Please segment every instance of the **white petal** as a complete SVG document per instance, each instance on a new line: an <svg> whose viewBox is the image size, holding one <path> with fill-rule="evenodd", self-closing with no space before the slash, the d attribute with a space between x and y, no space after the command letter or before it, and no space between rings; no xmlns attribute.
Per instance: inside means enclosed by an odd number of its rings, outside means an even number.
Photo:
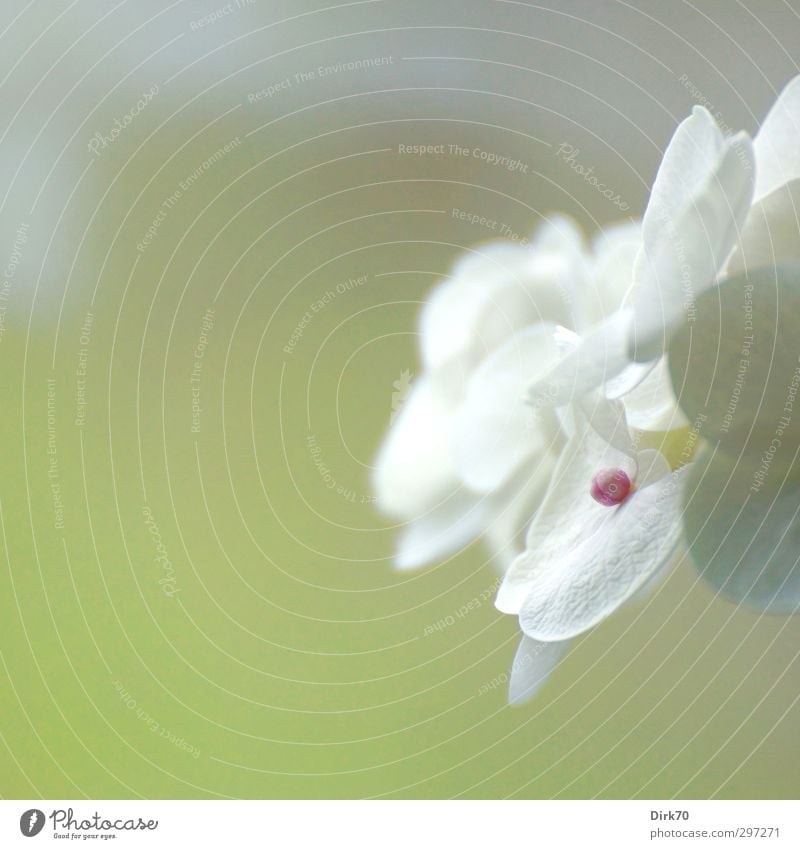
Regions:
<svg viewBox="0 0 800 849"><path fill-rule="evenodd" d="M618 400L632 391L644 381L658 364L659 360L653 360L645 363L629 362L618 374L606 381L604 389L606 397L612 400Z"/></svg>
<svg viewBox="0 0 800 849"><path fill-rule="evenodd" d="M441 559L459 550L480 536L496 514L498 505L490 498L477 496L464 488L454 492L439 504L409 523L397 540L395 560L396 567L403 570L416 568Z"/></svg>
<svg viewBox="0 0 800 849"><path fill-rule="evenodd" d="M493 566L502 576L514 560L524 549L525 533L545 494L555 466L556 454L548 453L531 462L532 468L527 465L518 472L515 480L507 485L508 500L485 531L484 540L490 552Z"/></svg>
<svg viewBox="0 0 800 849"><path fill-rule="evenodd" d="M583 334L596 323L603 320L627 304L632 293L635 261L642 245L641 224L636 221L607 228L593 242L594 263L585 293L581 297L586 303L586 313L589 319L587 323L578 325L576 329Z"/></svg>
<svg viewBox="0 0 800 849"><path fill-rule="evenodd" d="M427 298L420 315L420 344L422 360L427 369L437 369L454 357L460 357L471 363L481 356L492 340L481 338L480 329L484 314L492 305L505 276L513 277L518 263L517 251L509 245L487 245L482 254L470 255L471 267L462 262L457 265L451 278L437 285ZM513 331L512 318L508 318L508 332Z"/></svg>
<svg viewBox="0 0 800 849"><path fill-rule="evenodd" d="M646 240L637 264L631 356L639 362L661 356L671 334L699 295L714 284L717 276L738 240L749 209L752 196L754 166L751 142L744 133L725 141L719 162L703 188L691 198L683 209L661 223L661 229Z"/></svg>
<svg viewBox="0 0 800 849"><path fill-rule="evenodd" d="M610 400L597 393L593 393L583 399L580 405L582 411L597 434L601 436L604 441L628 457L634 458L636 454L630 434L624 405L620 402Z"/></svg>
<svg viewBox="0 0 800 849"><path fill-rule="evenodd" d="M574 220L564 215L552 215L541 223L533 235L532 244L536 250L571 256L573 261L580 262L584 254L584 242L581 230Z"/></svg>
<svg viewBox="0 0 800 849"><path fill-rule="evenodd" d="M509 704L520 705L531 699L542 687L554 670L566 652L569 642L542 642L534 640L526 635L523 635L512 664L508 697Z"/></svg>
<svg viewBox="0 0 800 849"><path fill-rule="evenodd" d="M708 183L718 164L724 145L724 137L712 116L704 107L695 106L691 115L678 125L666 149L656 175L642 223L643 239L646 246L652 246L659 237L664 226L682 212L692 200Z"/></svg>
<svg viewBox="0 0 800 849"><path fill-rule="evenodd" d="M670 474L671 470L668 462L662 453L654 449L645 449L638 453L637 460L637 465L636 486L637 490L641 490L658 482L665 478Z"/></svg>
<svg viewBox="0 0 800 849"><path fill-rule="evenodd" d="M399 415L391 427L379 452L373 474L373 487L380 510L399 518L409 518L419 515L458 485L458 478L452 464L450 452L452 427L455 412L463 397L464 374L456 362L417 379Z"/></svg>
<svg viewBox="0 0 800 849"><path fill-rule="evenodd" d="M752 206L744 226L740 243L729 261L727 270L729 275L762 266L774 266L777 262L800 259L800 178L781 186Z"/></svg>
<svg viewBox="0 0 800 849"><path fill-rule="evenodd" d="M493 491L512 475L527 458L541 455L549 449L558 432L558 425L551 409L536 407L525 402L525 391L531 380L557 361L560 352L554 325L538 325L523 331L495 352L477 369L468 384L466 397L456 416L453 434L453 454L456 468L464 481L472 488L485 492Z"/></svg>
<svg viewBox="0 0 800 849"><path fill-rule="evenodd" d="M671 559L665 560L662 564L629 598L628 603L634 603L646 600L656 592L659 587L665 580L667 576L679 560L687 554L685 545L681 544L676 550L676 552Z"/></svg>
<svg viewBox="0 0 800 849"><path fill-rule="evenodd" d="M580 247L574 245L572 231L566 232L563 226L552 222L545 231L542 244L536 239L532 245L495 242L473 249L455 265L452 278L435 288L422 310L420 321L420 342L423 361L427 368L436 368L458 356L473 365L505 342L519 329L530 324L548 321L565 324L571 323L571 289L575 275L580 273Z"/></svg>
<svg viewBox="0 0 800 849"><path fill-rule="evenodd" d="M492 556L492 565L502 574L521 550L524 533L546 490L555 462L554 456L548 454L523 469L501 490L489 496L476 494L465 487L455 487L447 497L424 514L412 520L398 538L395 565L401 569L412 569L441 559L459 550L479 537L484 537Z"/></svg>
<svg viewBox="0 0 800 849"><path fill-rule="evenodd" d="M796 77L786 85L766 117L754 140L754 145L757 167L754 200L760 200L787 182L800 178L800 77Z"/></svg>
<svg viewBox="0 0 800 849"><path fill-rule="evenodd" d="M626 309L615 313L579 340L573 343L573 348L546 374L533 383L529 391L529 397L534 401L548 399L554 406L562 406L582 397L625 370L630 363L629 344L632 310Z"/></svg>
<svg viewBox="0 0 800 849"><path fill-rule="evenodd" d="M645 379L635 388L626 394L623 398L629 426L639 430L660 431L667 431L685 426L689 423L675 398L666 358L660 358Z"/></svg>
<svg viewBox="0 0 800 849"><path fill-rule="evenodd" d="M519 612L521 628L531 637L545 641L564 640L580 634L609 615L634 593L674 554L682 533L680 517L683 471L676 472L633 492L618 508L607 508L595 503L587 491L591 477L603 460L601 446L580 444L565 460L569 465L556 484L556 492L548 495L530 529L528 549L510 569L503 586L515 575L517 584L512 601L525 596Z"/></svg>
<svg viewBox="0 0 800 849"><path fill-rule="evenodd" d="M670 483L668 478L663 484L654 485L633 496L619 510L620 518L571 552L570 558L561 565L561 575L536 581L520 612L520 625L526 633L539 639L562 640L578 635L597 624L612 613L642 586L676 551L682 528L677 506L668 504Z"/></svg>
<svg viewBox="0 0 800 849"><path fill-rule="evenodd" d="M584 529L584 514L588 515L590 521L606 521L613 512L610 508L601 507L588 495L593 475L601 468L622 466L628 462L628 458L608 444L589 428L584 416L576 416L579 421L578 429L561 454L552 475L550 486L528 530L526 541L526 552L513 563L500 587L496 601L497 608L506 613L518 613L529 591L530 580L535 564L530 558L531 553L543 553L555 560L568 554L563 544L565 533L581 536Z"/></svg>

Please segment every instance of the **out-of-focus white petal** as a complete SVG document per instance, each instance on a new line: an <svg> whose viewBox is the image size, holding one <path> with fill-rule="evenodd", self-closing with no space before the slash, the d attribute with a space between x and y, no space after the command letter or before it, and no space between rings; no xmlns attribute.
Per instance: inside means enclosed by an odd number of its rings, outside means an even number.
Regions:
<svg viewBox="0 0 800 849"><path fill-rule="evenodd" d="M653 185L642 223L642 235L645 246L651 246L659 239L664 226L677 217L708 184L718 165L724 147L724 137L712 116L705 107L695 106L691 115L679 124L666 148Z"/></svg>
<svg viewBox="0 0 800 849"><path fill-rule="evenodd" d="M565 354L555 366L539 379L533 382L529 391L529 397L535 404L548 400L553 406L563 406L581 398L624 370L630 364L629 345L632 310L624 309L615 313L598 325L581 339L574 337L572 349Z"/></svg>
<svg viewBox="0 0 800 849"><path fill-rule="evenodd" d="M533 247L538 251L547 252L571 256L575 262L580 262L584 253L584 241L582 232L574 220L564 215L557 214L548 217L537 228L531 241Z"/></svg>
<svg viewBox="0 0 800 849"><path fill-rule="evenodd" d="M479 498L464 488L454 491L440 503L410 522L399 536L396 546L395 564L398 569L414 569L443 558L459 550L477 538L492 520L498 509L497 501L489 497Z"/></svg>
<svg viewBox="0 0 800 849"><path fill-rule="evenodd" d="M688 425L688 421L678 403L674 393L666 359L662 358L657 362L644 380L623 397L629 426L638 430L667 431Z"/></svg>
<svg viewBox="0 0 800 849"><path fill-rule="evenodd" d="M624 405L619 401L613 401L606 398L599 393L593 393L581 400L580 407L594 430L607 444L626 456L635 459L636 453L630 434Z"/></svg>
<svg viewBox="0 0 800 849"><path fill-rule="evenodd" d="M508 612L519 612L521 626L527 635L543 641L561 641L577 635L601 621L638 590L667 559L671 559L681 537L681 503L683 471L665 475L666 465L657 466L655 460L643 451L639 458L645 487L635 481L635 490L618 508L599 506L587 492L592 477L599 468L609 466L609 448L591 431L568 446L555 472L553 485L529 530L527 550L511 567L498 594L497 607ZM665 476L653 481L657 469Z"/></svg>
<svg viewBox="0 0 800 849"><path fill-rule="evenodd" d="M754 139L754 146L757 168L754 197L757 202L777 189L783 184L800 178L800 77L795 77L785 87L771 108Z"/></svg>
<svg viewBox="0 0 800 849"><path fill-rule="evenodd" d="M380 449L373 473L373 490L377 497L377 505L387 514L400 518L410 518L418 515L437 502L448 492L457 486L458 479L451 461L451 437L454 413L463 398L465 375L456 361L417 379L398 417L390 429Z"/></svg>
<svg viewBox="0 0 800 849"><path fill-rule="evenodd" d="M560 218L543 225L541 238L537 237L531 245L495 242L473 249L455 265L451 278L434 289L424 307L420 319L420 343L423 362L428 369L437 368L456 356L473 365L510 338L520 328L539 322L571 323L572 293L576 275L583 274L581 247L572 225Z"/></svg>
<svg viewBox="0 0 800 849"><path fill-rule="evenodd" d="M653 359L662 354L672 332L694 300L713 284L740 236L752 199L754 172L752 145L746 134L741 133L725 141L717 166L704 186L690 199L684 208L662 224L657 234L645 239L642 252L637 261L631 358L641 362Z"/></svg>
<svg viewBox="0 0 800 849"><path fill-rule="evenodd" d="M525 533L546 492L556 461L556 453L550 452L531 460L530 464L526 464L506 487L507 500L495 518L486 529L484 540L490 552L493 567L502 575L524 548Z"/></svg>
<svg viewBox="0 0 800 849"><path fill-rule="evenodd" d="M568 649L569 642L541 642L523 635L512 664L509 686L508 699L510 705L520 705L530 700L542 687L554 670Z"/></svg>
<svg viewBox="0 0 800 849"><path fill-rule="evenodd" d="M480 253L469 257L471 261L467 269L475 269L475 276L467 272L463 259L456 267L451 278L438 284L429 295L420 314L420 345L422 360L426 369L437 369L453 358L462 358L472 364L492 342L481 333L482 318L487 310L493 307L502 312L502 306L496 303L498 290L502 288L504 278L515 274L519 273L519 258L515 247L507 245L489 245ZM507 333L512 333L516 327L514 314L507 316Z"/></svg>
<svg viewBox="0 0 800 849"><path fill-rule="evenodd" d="M772 266L781 261L800 259L800 178L781 186L752 206L743 229L741 240L728 264L728 275L765 266Z"/></svg>
<svg viewBox="0 0 800 849"><path fill-rule="evenodd" d="M525 460L548 451L559 431L552 409L534 406L525 402L525 390L535 376L548 369L559 357L561 349L556 340L557 328L553 325L537 325L521 332L485 360L472 376L467 387L466 397L456 416L453 434L453 454L456 468L464 481L472 488L485 492L494 490L510 477Z"/></svg>
<svg viewBox="0 0 800 849"><path fill-rule="evenodd" d="M589 304L586 294L592 271L590 259L586 251L582 231L572 219L562 215L554 215L547 218L537 229L532 240L532 248L538 256L558 257L559 263L559 276L551 275L549 280L543 279L541 285L556 289L563 309L558 315L554 313L549 320L574 329L585 326L590 319L589 312Z"/></svg>
<svg viewBox="0 0 800 849"><path fill-rule="evenodd" d="M631 392L645 380L657 364L658 359L644 363L630 362L617 374L606 381L604 391L607 398L617 400Z"/></svg>
<svg viewBox="0 0 800 849"><path fill-rule="evenodd" d="M594 262L586 290L582 297L586 304L586 313L589 320L585 324L579 323L576 328L581 333L585 333L594 324L601 321L625 305L630 297L634 279L633 272L636 258L641 247L641 224L636 221L605 228L593 241Z"/></svg>

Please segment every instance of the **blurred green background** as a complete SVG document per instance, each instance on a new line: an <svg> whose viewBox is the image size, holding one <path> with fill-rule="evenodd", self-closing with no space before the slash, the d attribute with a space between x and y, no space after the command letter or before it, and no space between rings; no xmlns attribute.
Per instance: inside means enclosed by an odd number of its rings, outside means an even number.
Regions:
<svg viewBox="0 0 800 849"><path fill-rule="evenodd" d="M485 601L461 617L458 609L490 593L497 578L478 544L438 566L402 575L390 565L394 530L373 510L368 467L399 400L394 383L417 373L416 321L421 301L464 249L498 234L454 217L453 209L477 213L522 236L553 210L566 211L591 233L618 219L621 212L556 154L565 143L638 215L673 126L698 102L706 102L726 128L754 130L781 85L793 75L800 42L799 4L610 2L365 2L93 2L42 2L6 10L0 55L3 111L0 157L2 425L0 620L0 795L19 798L234 797L794 797L800 782L798 621L758 616L716 599L684 563L650 601L630 607L579 641L537 700L520 709L506 706L505 679L518 638L517 623ZM472 154L476 149L520 161L513 172ZM448 145L443 154L403 154L399 145Z"/></svg>

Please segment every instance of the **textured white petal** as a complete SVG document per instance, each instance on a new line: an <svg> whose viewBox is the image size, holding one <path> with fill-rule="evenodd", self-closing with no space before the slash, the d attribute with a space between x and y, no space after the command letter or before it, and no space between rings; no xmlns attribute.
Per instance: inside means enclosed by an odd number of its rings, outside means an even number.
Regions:
<svg viewBox="0 0 800 849"><path fill-rule="evenodd" d="M659 237L664 226L682 212L692 200L708 183L718 164L724 145L724 137L710 113L704 107L695 106L691 115L680 123L665 151L654 182L642 224L643 242L648 246L652 246Z"/></svg>
<svg viewBox="0 0 800 849"><path fill-rule="evenodd" d="M576 546L560 565L560 575L542 576L534 581L530 592L520 612L520 624L524 632L538 639L562 640L576 636L597 624L612 613L644 584L674 553L677 548L682 529L678 507L669 497L670 489L679 490L680 486L666 478L663 483L655 484L628 499L608 526L597 529L591 538Z"/></svg>
<svg viewBox="0 0 800 849"><path fill-rule="evenodd" d="M680 407L675 396L666 358L660 358L645 379L636 387L623 396L629 426L639 430L660 431L667 431L688 425L688 421Z"/></svg>
<svg viewBox="0 0 800 849"><path fill-rule="evenodd" d="M528 530L525 553L512 564L498 592L496 606L505 613L518 613L529 591L529 585L535 563L530 558L531 554L544 554L556 560L568 553L562 546L564 531L581 535L583 528L582 513L586 511L595 519L605 520L613 513L612 509L599 506L589 495L592 476L601 468L629 466L629 458L608 444L588 426L585 416L577 415L577 431L562 451L552 475L550 486ZM581 515L572 511L576 506ZM599 507L599 513L592 507Z"/></svg>
<svg viewBox="0 0 800 849"><path fill-rule="evenodd" d="M677 548L675 553L672 558L664 561L661 565L630 597L628 603L634 603L644 601L651 597L659 588L675 565L682 557L686 556L687 551L684 543L681 543Z"/></svg>
<svg viewBox="0 0 800 849"><path fill-rule="evenodd" d="M800 259L800 178L781 186L752 206L744 226L740 243L728 263L728 274L764 266L772 266L779 262Z"/></svg>
<svg viewBox="0 0 800 849"><path fill-rule="evenodd" d="M400 569L413 569L440 559L459 550L480 536L496 514L499 505L490 498L481 498L464 489L453 492L439 504L409 523L397 540L395 559L395 566Z"/></svg>
<svg viewBox="0 0 800 849"><path fill-rule="evenodd" d="M554 670L568 649L569 642L539 642L523 634L512 664L509 686L508 699L510 705L521 705L531 699L542 687Z"/></svg>
<svg viewBox="0 0 800 849"><path fill-rule="evenodd" d="M553 406L562 406L582 397L625 370L630 363L629 352L629 343L632 312L629 308L616 312L580 339L576 337L571 348L553 368L530 386L529 395L532 400L547 399Z"/></svg>
<svg viewBox="0 0 800 849"><path fill-rule="evenodd" d="M745 133L725 141L718 164L703 188L689 200L685 207L663 222L659 232L646 239L637 264L631 356L638 361L646 361L661 355L671 334L699 295L713 284L738 240L752 199L754 165L751 142Z"/></svg>
<svg viewBox="0 0 800 849"><path fill-rule="evenodd" d="M468 383L466 397L456 416L453 434L453 454L456 468L464 481L472 488L485 492L493 491L512 475L527 458L544 454L549 449L558 433L557 421L550 407L537 407L525 402L525 392L531 380L558 360L560 350L554 325L538 325L519 333L482 363Z"/></svg>
<svg viewBox="0 0 800 849"><path fill-rule="evenodd" d="M588 493L589 482L597 469L607 464L607 448L590 432L566 451L556 472L556 479L529 531L527 551L511 566L498 596L498 607L509 612L519 611L521 628L531 637L546 641L566 640L583 632L609 615L642 586L674 553L681 537L681 496L684 471L672 473L634 491L618 508L608 508L597 504Z"/></svg>
<svg viewBox="0 0 800 849"><path fill-rule="evenodd" d="M386 513L401 518L409 518L419 515L456 487L458 480L451 461L450 448L454 414L463 397L464 374L456 362L417 379L400 413L385 438L378 455L373 473L373 490L376 494L378 506Z"/></svg>
<svg viewBox="0 0 800 849"><path fill-rule="evenodd" d="M788 181L800 179L800 77L796 77L786 85L766 117L754 140L754 145L757 167L755 194L755 200L760 200Z"/></svg>

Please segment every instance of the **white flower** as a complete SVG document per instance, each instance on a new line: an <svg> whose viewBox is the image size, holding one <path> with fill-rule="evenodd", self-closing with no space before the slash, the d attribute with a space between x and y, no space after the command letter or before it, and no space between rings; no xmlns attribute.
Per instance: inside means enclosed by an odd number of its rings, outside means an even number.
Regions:
<svg viewBox="0 0 800 849"><path fill-rule="evenodd" d="M496 605L503 612L518 615L524 636L513 668L508 699L513 703L523 702L534 694L564 652L569 640L600 622L661 575L674 558L682 537L681 506L686 467L672 472L663 454L653 450L637 450L631 437L622 404L597 398L591 407L586 400L575 412L576 430L558 461L550 487L528 530L526 550L511 564L498 593Z"/></svg>
<svg viewBox="0 0 800 849"><path fill-rule="evenodd" d="M637 453L634 489L617 507L600 506L591 496L588 481L604 469L625 469L627 426L608 434L609 411L627 409L631 425L665 430L687 420L674 409L664 351L686 315L691 319L696 299L726 276L800 256L800 77L784 88L752 144L744 133L725 139L708 112L700 106L679 126L664 155L643 220L641 246L635 263L633 292L622 308L592 328L552 371L532 384L533 399L545 392L557 406L576 401L581 407L592 390L603 385L606 397L623 399L624 407L609 407L602 399L562 454L547 494L528 531L527 548L507 572L497 600L498 609L518 614L524 635L512 671L509 701L525 701L543 684L572 637L593 626L654 581L673 559L682 535L684 486L690 475L690 466L671 473L663 456ZM774 609L796 609L798 594L790 556L769 569L751 555L737 555L736 573L728 577L728 562L715 557L720 545L714 522L709 533L695 503L692 556L699 559L709 579L733 596ZM719 486L706 486L708 504L719 503ZM693 478L705 481L705 465Z"/></svg>
<svg viewBox="0 0 800 849"><path fill-rule="evenodd" d="M783 259L800 257L800 129L800 77L795 77L783 90L766 117L754 139L756 173L753 203L744 225L740 243L727 268L730 273L743 269L775 264Z"/></svg>
<svg viewBox="0 0 800 849"><path fill-rule="evenodd" d="M696 105L691 116L679 125L663 156L642 221L642 241L634 273L634 293L625 308L597 325L585 338L583 343L541 381L560 388L554 401L561 404L606 382L609 397L621 397L648 374L686 315L691 320L694 301L723 276L800 255L800 77L795 77L782 91L752 142L744 132L725 138L707 109Z"/></svg>
<svg viewBox="0 0 800 849"><path fill-rule="evenodd" d="M380 509L406 524L397 544L396 565L406 569L439 559L482 535L490 545L495 562L502 569L520 549L517 541L543 494L566 436L551 405L525 404L524 395L531 381L554 366L574 344L572 334L558 327L584 329L616 309L630 284L639 232L636 224L611 228L586 252L579 232L569 220L557 217L541 227L531 246L499 242L473 252L456 266L452 277L435 290L425 305L420 319L420 345L423 370L379 451L372 480Z"/></svg>
<svg viewBox="0 0 800 849"><path fill-rule="evenodd" d="M559 387L556 403L566 403L574 393L577 397L609 380L608 396L621 397L652 371L652 362L662 355L673 331L691 311L694 300L718 280L740 239L747 241L745 224L751 209L756 164L753 144L745 132L726 139L705 107L695 106L691 116L679 125L665 152L642 220L642 240L634 271L634 290L626 306L588 332L582 345L542 379ZM771 136L769 120L759 135L756 151L760 155L768 145L762 135ZM793 85L784 93L795 97Z"/></svg>

